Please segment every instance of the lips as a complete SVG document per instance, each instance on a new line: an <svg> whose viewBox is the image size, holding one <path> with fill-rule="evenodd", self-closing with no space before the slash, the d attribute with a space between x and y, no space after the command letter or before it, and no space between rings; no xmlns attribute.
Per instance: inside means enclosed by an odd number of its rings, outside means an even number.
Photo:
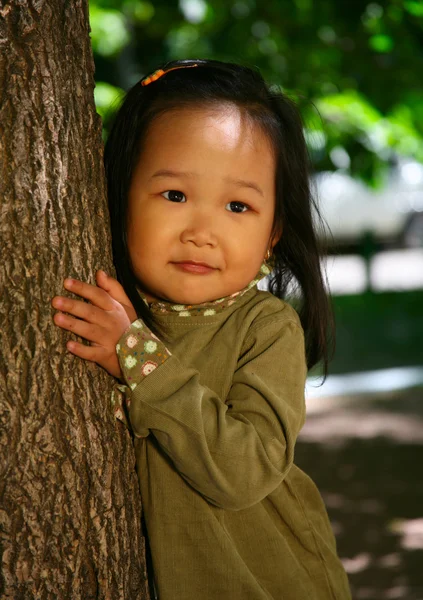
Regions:
<svg viewBox="0 0 423 600"><path fill-rule="evenodd" d="M175 267L187 273L195 274L200 275L204 275L212 273L217 269L207 263L198 261L186 260L188 261L182 261L174 262Z"/></svg>
<svg viewBox="0 0 423 600"><path fill-rule="evenodd" d="M188 264L200 266L207 267L211 269L215 269L217 267L214 267L211 265L207 263L203 262L188 260L184 260L180 261L176 261L175 264Z"/></svg>

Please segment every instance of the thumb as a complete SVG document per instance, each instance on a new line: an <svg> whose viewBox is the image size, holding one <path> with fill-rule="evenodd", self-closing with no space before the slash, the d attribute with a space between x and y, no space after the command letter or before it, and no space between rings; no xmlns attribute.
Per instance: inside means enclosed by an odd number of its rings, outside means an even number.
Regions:
<svg viewBox="0 0 423 600"><path fill-rule="evenodd" d="M97 285L103 289L116 301L123 305L126 309L131 308L136 318L136 314L134 308L133 310L132 304L123 287L117 280L112 277L108 276L104 271L100 270L96 272L96 279Z"/></svg>

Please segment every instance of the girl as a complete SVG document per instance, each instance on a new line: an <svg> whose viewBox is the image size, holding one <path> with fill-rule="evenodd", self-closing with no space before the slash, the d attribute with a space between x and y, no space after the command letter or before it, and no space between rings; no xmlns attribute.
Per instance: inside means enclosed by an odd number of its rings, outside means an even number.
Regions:
<svg viewBox="0 0 423 600"><path fill-rule="evenodd" d="M323 502L312 480L293 464L295 441L305 419L304 387L307 370L322 359L327 373L329 306L321 276L318 248L312 222L313 202L309 191L306 152L301 123L294 105L282 94L269 91L259 73L237 65L208 60L174 61L130 89L118 114L107 143L105 157L115 263L119 282L98 271L97 286L65 279L65 288L91 303L56 296L51 304L69 314L56 313L54 323L92 342L91 346L69 341L67 347L76 356L96 362L122 382L115 387L124 398L124 408L117 408L117 417L127 417L134 435L140 488L153 566L155 587L160 600L344 600L350 598L348 581L336 553L335 541ZM297 312L283 299L295 280L303 302ZM271 293L257 290L256 283L272 270Z"/></svg>

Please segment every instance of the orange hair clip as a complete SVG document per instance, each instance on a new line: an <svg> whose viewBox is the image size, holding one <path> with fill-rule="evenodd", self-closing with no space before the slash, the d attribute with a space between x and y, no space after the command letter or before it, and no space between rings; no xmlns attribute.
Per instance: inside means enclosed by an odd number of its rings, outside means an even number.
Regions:
<svg viewBox="0 0 423 600"><path fill-rule="evenodd" d="M173 67L167 70L160 69L155 71L153 74L145 78L141 81L141 86L146 86L162 77L162 76L171 71L178 69L191 68L199 66L197 65L199 64L194 64L192 65L184 65Z"/></svg>

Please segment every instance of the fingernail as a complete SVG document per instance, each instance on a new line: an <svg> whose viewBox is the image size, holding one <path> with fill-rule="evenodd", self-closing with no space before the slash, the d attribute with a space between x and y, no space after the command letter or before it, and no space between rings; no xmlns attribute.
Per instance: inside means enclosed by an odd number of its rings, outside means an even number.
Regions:
<svg viewBox="0 0 423 600"><path fill-rule="evenodd" d="M69 278L68 278L64 280L64 285L67 286L71 286L73 283L73 279Z"/></svg>
<svg viewBox="0 0 423 600"><path fill-rule="evenodd" d="M103 270L100 270L100 273L104 275L106 277L108 277L107 273Z"/></svg>

